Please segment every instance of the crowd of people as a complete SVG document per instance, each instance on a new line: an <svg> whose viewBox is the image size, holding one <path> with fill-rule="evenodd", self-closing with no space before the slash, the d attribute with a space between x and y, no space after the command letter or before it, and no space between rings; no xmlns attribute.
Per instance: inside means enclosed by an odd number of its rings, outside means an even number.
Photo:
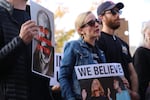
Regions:
<svg viewBox="0 0 150 100"><path fill-rule="evenodd" d="M39 26L33 21L31 19L30 13L27 4L27 0L0 0L0 100L60 100L83 100L83 95L74 67L76 66L93 64L110 63L120 63L123 69L125 78L121 80L125 85L127 89L128 93L125 90L123 95L117 93L116 98L121 98L125 95L131 95L126 99L123 100L150 100L150 80L149 76L150 67L149 69L150 61L149 63L150 56L149 51L150 53L150 21L144 23L142 29L143 41L139 47L136 50L133 57L130 55L129 45L116 35L115 30L120 27L120 17L121 11L124 7L124 4L120 2L118 3L114 3L110 1L106 1L100 4L97 8L97 17L90 11L83 12L78 15L75 21L75 28L80 36L79 40L74 40L67 43L65 45L58 78L59 80L60 86L56 87L61 90L61 95L57 94L53 95L55 91L54 87L50 88L49 84L50 82L50 78L39 75L31 71L32 51L32 41L37 35L39 31ZM98 93L98 99L107 100L111 100L109 88L107 95L104 93L104 89L102 88L101 83L95 83L99 80L94 80L93 82L101 87ZM121 91L120 85L118 80L114 80L114 87L118 92ZM97 100L94 96L94 94L97 94L94 90L91 99L93 100Z"/></svg>

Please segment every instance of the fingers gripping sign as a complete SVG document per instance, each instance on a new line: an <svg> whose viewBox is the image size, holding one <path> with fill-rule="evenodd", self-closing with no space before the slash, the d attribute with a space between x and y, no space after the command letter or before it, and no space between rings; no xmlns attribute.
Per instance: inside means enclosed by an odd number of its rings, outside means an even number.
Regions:
<svg viewBox="0 0 150 100"><path fill-rule="evenodd" d="M21 39L22 39L25 44L26 44L30 43L33 38L33 36L34 38L36 34L37 36L39 28L34 21L28 20L30 21L26 21L21 27L20 34L19 35Z"/></svg>

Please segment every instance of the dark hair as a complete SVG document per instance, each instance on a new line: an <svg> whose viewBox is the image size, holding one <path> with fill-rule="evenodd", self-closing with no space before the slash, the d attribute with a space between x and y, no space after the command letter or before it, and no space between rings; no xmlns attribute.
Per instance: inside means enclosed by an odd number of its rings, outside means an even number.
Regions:
<svg viewBox="0 0 150 100"><path fill-rule="evenodd" d="M125 90L125 85L124 87L123 81L121 77L114 77L114 80L118 81L119 83L120 88L123 90Z"/></svg>
<svg viewBox="0 0 150 100"><path fill-rule="evenodd" d="M26 11L29 15L30 17L30 5L27 4L26 7Z"/></svg>

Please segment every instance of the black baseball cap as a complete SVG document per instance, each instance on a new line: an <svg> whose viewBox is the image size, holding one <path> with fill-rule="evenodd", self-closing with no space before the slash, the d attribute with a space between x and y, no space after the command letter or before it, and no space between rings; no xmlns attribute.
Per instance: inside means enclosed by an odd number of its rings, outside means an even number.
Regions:
<svg viewBox="0 0 150 100"><path fill-rule="evenodd" d="M123 8L124 8L124 4L121 2L119 2L115 4L115 3L111 1L108 1L104 2L98 6L97 11L97 15L101 15L106 11L114 8L118 8L119 10Z"/></svg>

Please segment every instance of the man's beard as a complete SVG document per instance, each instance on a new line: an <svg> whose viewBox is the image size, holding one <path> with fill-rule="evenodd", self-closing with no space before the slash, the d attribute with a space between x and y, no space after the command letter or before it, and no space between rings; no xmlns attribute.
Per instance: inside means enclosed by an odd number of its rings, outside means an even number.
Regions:
<svg viewBox="0 0 150 100"><path fill-rule="evenodd" d="M120 27L120 23L117 23L110 21L107 22L108 27L109 27L114 30L118 29Z"/></svg>

